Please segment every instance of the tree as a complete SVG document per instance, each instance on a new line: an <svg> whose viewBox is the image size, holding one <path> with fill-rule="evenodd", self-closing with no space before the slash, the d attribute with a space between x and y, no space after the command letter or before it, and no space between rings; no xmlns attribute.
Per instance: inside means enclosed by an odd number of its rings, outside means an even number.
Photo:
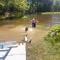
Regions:
<svg viewBox="0 0 60 60"><path fill-rule="evenodd" d="M21 11L24 16L25 12L25 11L29 9L29 6L27 0L15 0L15 5L19 12L21 13Z"/></svg>
<svg viewBox="0 0 60 60"><path fill-rule="evenodd" d="M1 6L0 7L3 8L3 5L4 5L4 9L1 9L5 11L5 14L7 12L11 14L13 13L15 14L15 13L17 14L18 12L20 15L23 14L23 16L26 10L28 10L29 9L29 6L27 0L2 0L0 1L1 4L0 4ZM20 14L20 13L22 13Z"/></svg>
<svg viewBox="0 0 60 60"><path fill-rule="evenodd" d="M32 13L44 12L49 11L47 12L51 11L52 3L52 1L50 0L29 0L30 7L29 12Z"/></svg>
<svg viewBox="0 0 60 60"><path fill-rule="evenodd" d="M4 14L3 13L4 8L4 4L2 3L0 3L0 15Z"/></svg>

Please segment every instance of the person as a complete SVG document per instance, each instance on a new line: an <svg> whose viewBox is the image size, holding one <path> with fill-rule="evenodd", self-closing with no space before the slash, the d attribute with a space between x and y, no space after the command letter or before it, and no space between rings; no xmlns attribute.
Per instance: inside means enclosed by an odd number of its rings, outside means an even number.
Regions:
<svg viewBox="0 0 60 60"><path fill-rule="evenodd" d="M26 34L24 38L25 42L31 43L31 39L28 39L27 35Z"/></svg>
<svg viewBox="0 0 60 60"><path fill-rule="evenodd" d="M33 40L29 39L28 41L31 45L31 41Z"/></svg>
<svg viewBox="0 0 60 60"><path fill-rule="evenodd" d="M27 36L26 34L24 38L25 42L29 41L28 40Z"/></svg>
<svg viewBox="0 0 60 60"><path fill-rule="evenodd" d="M26 33L28 31L28 27L26 25L25 30Z"/></svg>
<svg viewBox="0 0 60 60"><path fill-rule="evenodd" d="M34 17L32 20L32 27L35 28L36 26L36 21Z"/></svg>

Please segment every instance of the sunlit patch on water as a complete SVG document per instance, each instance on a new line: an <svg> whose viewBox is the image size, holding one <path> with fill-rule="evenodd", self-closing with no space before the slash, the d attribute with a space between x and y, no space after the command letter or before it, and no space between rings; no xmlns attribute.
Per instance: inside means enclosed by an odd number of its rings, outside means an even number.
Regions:
<svg viewBox="0 0 60 60"><path fill-rule="evenodd" d="M29 28L28 31L33 31L33 28Z"/></svg>

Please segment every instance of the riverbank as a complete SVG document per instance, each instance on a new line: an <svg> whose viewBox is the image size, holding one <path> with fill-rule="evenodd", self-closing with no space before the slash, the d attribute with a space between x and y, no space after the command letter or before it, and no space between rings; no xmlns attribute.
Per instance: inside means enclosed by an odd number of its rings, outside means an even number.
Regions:
<svg viewBox="0 0 60 60"><path fill-rule="evenodd" d="M48 15L60 14L60 12L42 12L44 13L40 13L44 15L45 13L45 15L50 14Z"/></svg>

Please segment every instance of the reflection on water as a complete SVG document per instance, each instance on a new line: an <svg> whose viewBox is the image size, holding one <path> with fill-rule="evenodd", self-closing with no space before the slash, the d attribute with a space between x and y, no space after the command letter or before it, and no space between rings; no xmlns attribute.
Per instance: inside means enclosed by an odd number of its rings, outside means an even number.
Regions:
<svg viewBox="0 0 60 60"><path fill-rule="evenodd" d="M52 17L52 23L53 25L58 24L60 24L60 15L58 14L54 15Z"/></svg>
<svg viewBox="0 0 60 60"><path fill-rule="evenodd" d="M60 14L56 14L52 15L41 15L36 18L39 20L40 24L45 24L47 26L59 25L60 23Z"/></svg>

